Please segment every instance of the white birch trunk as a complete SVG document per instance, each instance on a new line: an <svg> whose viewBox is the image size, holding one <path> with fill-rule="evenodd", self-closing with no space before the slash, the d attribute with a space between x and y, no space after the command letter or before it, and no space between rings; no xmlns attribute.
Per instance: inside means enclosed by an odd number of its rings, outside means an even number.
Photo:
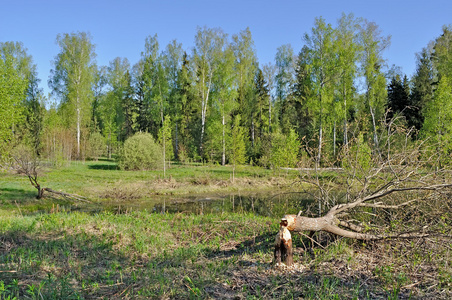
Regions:
<svg viewBox="0 0 452 300"><path fill-rule="evenodd" d="M223 111L222 122L222 147L223 145L222 154L222 164L224 167L225 163L225 118L224 113Z"/></svg>
<svg viewBox="0 0 452 300"><path fill-rule="evenodd" d="M333 135L333 155L335 158L336 154L336 121L334 122Z"/></svg>
<svg viewBox="0 0 452 300"><path fill-rule="evenodd" d="M370 105L370 112L372 117L373 131L373 136L375 145L378 150L379 145L378 140L376 126L375 113L372 107Z"/></svg>

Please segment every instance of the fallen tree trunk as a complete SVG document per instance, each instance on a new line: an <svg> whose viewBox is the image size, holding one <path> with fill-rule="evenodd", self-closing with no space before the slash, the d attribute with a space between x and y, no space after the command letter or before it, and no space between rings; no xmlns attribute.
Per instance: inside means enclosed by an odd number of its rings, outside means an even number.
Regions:
<svg viewBox="0 0 452 300"><path fill-rule="evenodd" d="M389 195L396 192L407 191L416 191L420 190L429 191L434 191L451 187L451 184L441 184L437 185L408 187L403 188L383 189L364 197L356 199L352 202L333 206L324 216L317 218L301 216L301 210L298 215L286 215L281 219L280 226L280 231L276 234L275 244L274 259L275 263L280 263L284 260L287 266L293 265L292 250L292 240L290 232L301 232L305 231L314 232L322 231L337 235L342 237L361 240L370 241L389 239L402 239L425 238L431 235L428 231L407 232L395 234L379 234L365 233L365 228L347 221L339 219L346 215L348 210L359 207L367 207L377 209L398 209L414 202L416 200L412 200L396 205L385 205L380 202L366 203Z"/></svg>
<svg viewBox="0 0 452 300"><path fill-rule="evenodd" d="M59 195L69 199L83 202L90 203L92 202L83 197L79 195L66 193L64 192L52 190L51 188L42 188L39 192L40 196L43 197L44 195L44 191L47 192L57 195Z"/></svg>
<svg viewBox="0 0 452 300"><path fill-rule="evenodd" d="M357 230L362 231L361 227L357 228L357 225L349 224L349 229L344 229L339 226L347 226L346 222L340 220L331 215L327 214L327 216L316 218L303 217L294 215L286 215L282 218L287 220L287 230L297 232L309 231L313 232L322 231L328 232L343 237L361 240L376 240L402 238L416 238L429 236L429 233L407 233L392 235L382 235L368 234L355 231Z"/></svg>

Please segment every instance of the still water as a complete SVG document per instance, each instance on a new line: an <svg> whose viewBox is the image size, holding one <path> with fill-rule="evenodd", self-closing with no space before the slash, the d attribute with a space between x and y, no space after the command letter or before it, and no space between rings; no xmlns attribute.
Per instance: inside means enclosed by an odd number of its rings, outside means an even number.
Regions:
<svg viewBox="0 0 452 300"><path fill-rule="evenodd" d="M226 194L183 196L155 196L149 199L129 201L118 201L102 202L101 204L91 205L84 207L79 207L80 210L95 212L108 211L121 214L133 211L140 211L144 210L157 213L184 213L207 214L219 214L232 212L239 213L250 213L263 216L278 217L288 214L297 214L301 208L304 212L315 201L309 198L304 194L289 192L270 193L268 192L255 192L253 193L240 193Z"/></svg>

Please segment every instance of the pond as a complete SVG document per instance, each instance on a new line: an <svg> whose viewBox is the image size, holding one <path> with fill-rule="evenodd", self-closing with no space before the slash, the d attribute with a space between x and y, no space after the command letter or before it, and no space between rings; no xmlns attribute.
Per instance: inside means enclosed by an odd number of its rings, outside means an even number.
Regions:
<svg viewBox="0 0 452 300"><path fill-rule="evenodd" d="M184 213L207 214L238 213L250 213L263 216L278 217L288 214L297 214L300 209L304 210L315 201L305 194L290 192L268 193L270 192L249 192L247 193L237 193L225 194L182 196L154 196L149 199L129 201L109 201L91 205L83 206L78 206L75 210L89 211L94 213L104 211L108 211L119 214L134 211L146 211L158 213Z"/></svg>

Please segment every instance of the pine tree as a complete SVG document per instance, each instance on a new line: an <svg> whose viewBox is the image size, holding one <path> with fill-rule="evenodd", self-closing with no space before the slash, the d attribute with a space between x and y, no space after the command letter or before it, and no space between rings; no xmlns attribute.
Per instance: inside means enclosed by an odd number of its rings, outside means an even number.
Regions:
<svg viewBox="0 0 452 300"><path fill-rule="evenodd" d="M388 86L387 91L388 95L387 100L387 106L389 110L388 118L392 118L396 115L401 115L405 116L408 114L408 110L410 105L409 96L409 90L407 90L408 84L406 75L405 74L403 82L402 81L399 74L392 78L390 83Z"/></svg>
<svg viewBox="0 0 452 300"><path fill-rule="evenodd" d="M408 125L413 126L419 131L421 129L424 122L425 105L431 101L433 94L433 68L427 49L424 48L417 56L417 63L416 72L412 79L412 85L413 87L410 96L410 106L411 108L407 117Z"/></svg>

